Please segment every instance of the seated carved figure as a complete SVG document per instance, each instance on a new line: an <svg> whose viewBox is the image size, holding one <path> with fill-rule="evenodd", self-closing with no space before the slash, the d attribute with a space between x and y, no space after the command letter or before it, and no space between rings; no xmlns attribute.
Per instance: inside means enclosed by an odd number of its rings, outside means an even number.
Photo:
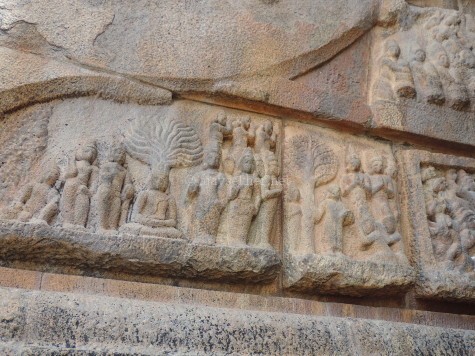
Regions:
<svg viewBox="0 0 475 356"><path fill-rule="evenodd" d="M437 54L436 70L437 69L443 88L447 104L452 108L456 110L461 110L465 108L469 103L469 98L467 89L461 81L457 79L458 75L453 75L457 73L456 68L451 68L450 62L446 52L442 51Z"/></svg>
<svg viewBox="0 0 475 356"><path fill-rule="evenodd" d="M414 58L410 63L418 99L427 102L441 105L445 102L445 98L441 82L438 74L434 66L430 62L426 60L426 54L424 50L418 49L415 53Z"/></svg>
<svg viewBox="0 0 475 356"><path fill-rule="evenodd" d="M56 216L58 212L59 198L59 193L54 186L60 175L60 171L58 166L54 166L43 174L38 182L27 185L23 190L18 200L12 204L13 205L2 212L1 217L5 219L18 220L24 222L30 221L37 223L50 224Z"/></svg>
<svg viewBox="0 0 475 356"><path fill-rule="evenodd" d="M384 54L380 61L380 76L375 89L376 99L394 101L399 97L414 98L416 93L415 91L413 77L408 62L400 57L401 51L399 46L395 40L388 40L385 44Z"/></svg>
<svg viewBox="0 0 475 356"><path fill-rule="evenodd" d="M168 171L155 171L150 175L148 188L139 192L132 211L131 223L127 223L120 231L135 232L140 235L147 235L172 238L178 238L182 237L181 232L176 229L177 221L177 210L176 203L173 197L167 193L169 182Z"/></svg>

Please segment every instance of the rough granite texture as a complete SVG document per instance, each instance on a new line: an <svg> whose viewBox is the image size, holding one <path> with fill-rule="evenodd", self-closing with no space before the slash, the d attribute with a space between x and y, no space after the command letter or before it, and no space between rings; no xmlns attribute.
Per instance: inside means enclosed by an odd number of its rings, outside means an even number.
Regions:
<svg viewBox="0 0 475 356"><path fill-rule="evenodd" d="M167 276L227 281L246 281L252 283L260 283L272 281L280 271L281 261L275 251L248 247L242 248L193 244L185 240L155 237L123 235L109 236L64 229L54 229L46 225L0 222L0 258L3 263L18 261L53 266L58 265L73 267L81 271L93 270L122 272L128 274L152 276Z"/></svg>
<svg viewBox="0 0 475 356"><path fill-rule="evenodd" d="M360 319L333 318L204 307L171 303L166 304L105 297L99 299L95 296L42 292L28 292L20 290L0 288L0 349L4 354L49 355L57 354L80 355L90 352L97 354L131 354L135 355L184 354L190 355L221 354L240 355L244 354L355 355L425 354L430 355L471 355L475 348L475 335L474 331Z"/></svg>
<svg viewBox="0 0 475 356"><path fill-rule="evenodd" d="M415 278L415 271L409 266L377 263L368 261L353 261L346 258L334 258L326 256L308 255L288 257L286 265L286 273L284 281L285 286L292 290L310 293L333 293L337 291L342 294L356 296L372 295L370 296L402 294L413 286Z"/></svg>

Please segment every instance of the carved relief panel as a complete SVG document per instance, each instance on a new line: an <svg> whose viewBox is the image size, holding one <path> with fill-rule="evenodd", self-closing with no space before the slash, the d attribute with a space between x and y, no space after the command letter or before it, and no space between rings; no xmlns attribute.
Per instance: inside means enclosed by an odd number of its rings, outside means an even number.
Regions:
<svg viewBox="0 0 475 356"><path fill-rule="evenodd" d="M408 197L404 207L405 212L404 219L408 228L408 234L414 238L411 242L412 259L420 274L416 286L416 295L424 298L475 301L475 183L475 160L471 159L419 151L407 151L400 154L404 164L404 188Z"/></svg>
<svg viewBox="0 0 475 356"><path fill-rule="evenodd" d="M471 15L445 9L408 7L406 21L398 23L394 26L376 32L374 44L371 101L373 105L383 106L389 102L397 103L405 100L410 106L412 101L424 104L443 106L460 111L475 111L475 55L473 48L475 41L474 19Z"/></svg>
<svg viewBox="0 0 475 356"><path fill-rule="evenodd" d="M284 158L284 179L286 184L284 208L284 235L286 259L285 282L288 288L299 291L356 295L401 293L412 285L413 273L404 252L399 217L399 212L396 164L390 146L383 144L308 126L288 124L285 129Z"/></svg>
<svg viewBox="0 0 475 356"><path fill-rule="evenodd" d="M30 260L37 263L63 258L59 264L97 266L102 269L145 274L233 280L268 281L275 277L280 265L280 260L273 246L279 247L279 225L274 223L279 218L282 187L280 180L280 146L277 139L281 134L280 123L274 119L185 101L178 101L169 106L148 107L85 99L75 99L59 103L37 106L28 109L32 114L21 112L5 120L5 126L22 126L19 130L34 131L38 125L47 135L32 135L27 143L4 140L6 162L0 168L2 182L0 210L2 244L0 250L1 256L11 260ZM20 147L28 151L27 168L15 165ZM46 241L58 245L41 255L33 253L30 246L40 247ZM13 180L16 169L23 169L26 178ZM35 115L49 113L36 122ZM78 251L74 253L61 253L62 249ZM11 246L14 239L22 242Z"/></svg>

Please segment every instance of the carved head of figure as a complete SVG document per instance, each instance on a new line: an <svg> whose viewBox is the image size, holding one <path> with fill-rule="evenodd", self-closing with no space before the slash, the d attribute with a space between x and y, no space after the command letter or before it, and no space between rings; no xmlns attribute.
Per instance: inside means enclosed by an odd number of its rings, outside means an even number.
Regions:
<svg viewBox="0 0 475 356"><path fill-rule="evenodd" d="M370 174L379 174L383 172L384 164L384 160L382 156L376 153L373 153L370 158L369 161L369 166Z"/></svg>
<svg viewBox="0 0 475 356"><path fill-rule="evenodd" d="M260 179L266 175L266 164L264 163L264 159L259 155L258 154L255 158L255 172Z"/></svg>
<svg viewBox="0 0 475 356"><path fill-rule="evenodd" d="M448 169L446 172L445 177L448 184L450 185L456 182L457 178L457 173L456 169Z"/></svg>
<svg viewBox="0 0 475 356"><path fill-rule="evenodd" d="M448 39L448 35L447 31L441 28L435 28L432 33L432 36L437 42L441 43Z"/></svg>
<svg viewBox="0 0 475 356"><path fill-rule="evenodd" d="M271 136L273 132L273 125L271 121L269 120L268 120L263 124L264 131L267 135Z"/></svg>
<svg viewBox="0 0 475 356"><path fill-rule="evenodd" d="M417 49L414 57L416 61L420 62L424 62L426 58L426 54L424 50L420 49Z"/></svg>
<svg viewBox="0 0 475 356"><path fill-rule="evenodd" d="M249 116L245 116L241 118L240 121L242 128L244 128L246 131L249 130L251 122L251 118Z"/></svg>
<svg viewBox="0 0 475 356"><path fill-rule="evenodd" d="M298 203L300 200L300 192L299 190L295 184L289 184L286 193L286 197L288 201Z"/></svg>
<svg viewBox="0 0 475 356"><path fill-rule="evenodd" d="M109 158L110 162L115 162L121 165L125 164L126 158L126 152L124 146L121 144L115 144L111 146L110 151Z"/></svg>
<svg viewBox="0 0 475 356"><path fill-rule="evenodd" d="M475 54L470 50L466 48L464 48L460 53L460 57L462 64L466 66L468 68L475 68Z"/></svg>
<svg viewBox="0 0 475 356"><path fill-rule="evenodd" d="M168 188L169 184L169 174L168 170L160 169L153 169L150 175L149 181L149 185L152 190L157 190L162 192L166 192Z"/></svg>
<svg viewBox="0 0 475 356"><path fill-rule="evenodd" d="M392 40L388 40L385 45L385 52L387 56L396 59L398 59L400 55L400 48L397 42L396 41L391 39Z"/></svg>
<svg viewBox="0 0 475 356"><path fill-rule="evenodd" d="M458 171L457 176L457 184L461 187L467 190L471 191L475 191L475 179L464 170L463 171L462 169Z"/></svg>
<svg viewBox="0 0 475 356"><path fill-rule="evenodd" d="M349 172L356 172L360 170L361 165L361 161L359 157L351 146L349 146L348 149L346 157L346 170Z"/></svg>
<svg viewBox="0 0 475 356"><path fill-rule="evenodd" d="M440 52L437 56L437 63L441 66L447 68L450 66L450 62L448 57L446 53L444 52Z"/></svg>
<svg viewBox="0 0 475 356"><path fill-rule="evenodd" d="M215 122L219 123L219 124L224 126L226 123L227 117L225 112L223 111L219 111L217 115L215 121Z"/></svg>
<svg viewBox="0 0 475 356"><path fill-rule="evenodd" d="M244 151L239 163L239 168L241 172L249 174L253 173L253 172L255 168L255 162L253 154L251 149L247 147Z"/></svg>
<svg viewBox="0 0 475 356"><path fill-rule="evenodd" d="M75 157L76 161L86 161L90 163L91 164L96 160L97 156L97 152L96 143L94 142L90 142L80 147L79 147L76 152Z"/></svg>
<svg viewBox="0 0 475 356"><path fill-rule="evenodd" d="M220 164L221 158L221 150L217 144L210 144L205 151L203 164L205 169L218 169Z"/></svg>
<svg viewBox="0 0 475 356"><path fill-rule="evenodd" d="M337 201L341 199L341 191L338 185L333 184L329 186L326 191L326 197L327 199L331 199Z"/></svg>
<svg viewBox="0 0 475 356"><path fill-rule="evenodd" d="M230 158L232 157L228 157L223 160L223 170L225 174L229 175L233 175L235 167L235 164L234 159Z"/></svg>
<svg viewBox="0 0 475 356"><path fill-rule="evenodd" d="M58 166L57 165L53 165L44 171L40 180L41 183L45 183L51 187L54 186L54 185L59 178L60 176L60 170Z"/></svg>
<svg viewBox="0 0 475 356"><path fill-rule="evenodd" d="M445 178L444 177L440 177L433 166L429 166L429 167L424 168L421 173L421 177L422 181L432 192L436 193L440 192L445 191L447 187L447 183Z"/></svg>

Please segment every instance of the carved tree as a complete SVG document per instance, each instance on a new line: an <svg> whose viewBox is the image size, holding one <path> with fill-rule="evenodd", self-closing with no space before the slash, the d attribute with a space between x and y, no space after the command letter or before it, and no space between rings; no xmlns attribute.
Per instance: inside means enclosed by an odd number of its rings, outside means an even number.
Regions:
<svg viewBox="0 0 475 356"><path fill-rule="evenodd" d="M333 151L316 137L307 135L298 135L291 138L288 143L289 150L287 157L289 166L293 166L299 173L302 181L302 205L303 203L302 227L300 241L297 245L299 253L315 253L314 236L315 188L334 179L338 170L338 161L336 156Z"/></svg>
<svg viewBox="0 0 475 356"><path fill-rule="evenodd" d="M133 157L151 166L152 171L160 170L168 172L171 168L180 167L187 167L196 165L200 163L203 155L203 151L201 142L195 130L178 119L161 120L157 118L156 120L151 120L147 118L140 118L133 122L125 134L125 146L129 154Z"/></svg>

